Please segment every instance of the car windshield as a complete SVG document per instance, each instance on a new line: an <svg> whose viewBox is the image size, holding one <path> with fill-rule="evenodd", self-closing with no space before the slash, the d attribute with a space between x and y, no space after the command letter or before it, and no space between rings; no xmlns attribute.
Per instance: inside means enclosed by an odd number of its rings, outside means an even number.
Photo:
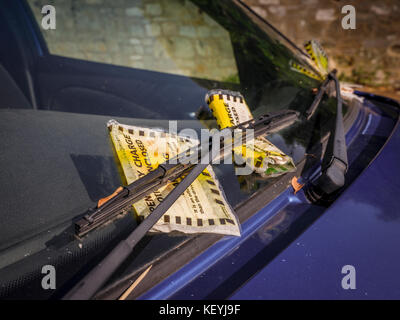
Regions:
<svg viewBox="0 0 400 320"><path fill-rule="evenodd" d="M207 106L204 101L205 94L212 89L227 89L241 92L254 116L285 109L293 109L303 114L313 101L313 88L319 87L319 82L304 71L312 69L303 53L239 1L192 0L92 1L79 2L73 0L53 1L56 18L55 28L46 27L47 17L42 12L48 1L44 0L15 1L1 11L1 40L9 45L0 48L0 78L4 100L0 104L0 128L1 133L0 180L1 191L0 260L1 277L7 283L48 263L60 265L74 262L74 267L67 270L60 281L67 281L86 264L99 255L119 236L136 225L133 214L97 230L82 240L75 239L72 221L94 205L98 199L108 195L123 183L106 124L112 118L123 124L168 129L168 120L178 120L178 130L189 127L198 131L207 126L216 128L215 119L199 119L198 110ZM230 204L233 208L248 200L257 192L275 183L276 178L262 179L255 174L245 177L237 177L231 164L219 164L214 170ZM307 148L314 142L315 125L304 120L287 129L269 136L269 140L298 164L304 159ZM140 265L163 254L188 237L182 235L159 234L152 236L134 262ZM335 100L325 99L318 111L319 126L317 130L320 137L329 131L327 124L335 113Z"/></svg>

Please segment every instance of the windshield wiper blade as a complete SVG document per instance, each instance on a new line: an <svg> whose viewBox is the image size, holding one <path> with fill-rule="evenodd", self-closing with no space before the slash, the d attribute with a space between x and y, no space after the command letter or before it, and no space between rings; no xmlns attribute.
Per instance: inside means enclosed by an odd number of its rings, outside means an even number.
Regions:
<svg viewBox="0 0 400 320"><path fill-rule="evenodd" d="M96 218L97 215L102 215L101 221L107 221L102 217L107 215L112 216L118 213L124 208L129 205L138 200L138 196L130 193L138 190L138 186L146 185L148 188L146 192L141 192L140 197L167 182L175 179L179 177L184 173L189 172L186 176L167 196L132 232L126 239L122 241L93 269L63 298L72 300L79 299L90 299L104 284L116 270L126 259L136 245L155 224L162 216L216 157L221 156L224 146L220 147L222 152L212 154L211 149L211 145L207 145L207 152L200 152L201 148L195 149L195 156L200 157L200 161L195 164L172 164L168 163L162 164L155 170L128 186L123 188L113 197L105 203L106 209L96 213L101 207L97 208L90 214L83 218L79 227L88 222L97 225ZM230 129L232 130L243 129L254 129L252 135L254 138L272 133L280 130L293 124L299 117L299 113L292 110L286 110L275 113L267 114L256 119L241 124ZM245 142L248 136L242 135L239 142ZM91 227L86 225L85 234ZM233 141L234 146L239 141Z"/></svg>
<svg viewBox="0 0 400 320"><path fill-rule="evenodd" d="M332 80L331 74L328 74L327 78L324 80L320 87L316 96L313 101L313 102L310 107L306 110L305 115L306 119L309 120L313 116L319 105L324 95L329 87L329 85ZM332 70L332 74L336 72L336 70L334 70L333 72Z"/></svg>
<svg viewBox="0 0 400 320"><path fill-rule="evenodd" d="M324 199L345 185L345 177L348 167L347 149L345 137L342 110L342 100L340 92L340 84L336 76L336 69L328 75L328 76L321 87L319 94L322 92L321 96L317 96L315 99L318 105L330 82L333 81L335 85L337 104L336 116L334 128L331 132L322 162L321 167L321 174L317 180L308 188L307 188L305 193L308 199L312 202L317 202ZM311 115L314 113L316 108L314 104L310 107Z"/></svg>

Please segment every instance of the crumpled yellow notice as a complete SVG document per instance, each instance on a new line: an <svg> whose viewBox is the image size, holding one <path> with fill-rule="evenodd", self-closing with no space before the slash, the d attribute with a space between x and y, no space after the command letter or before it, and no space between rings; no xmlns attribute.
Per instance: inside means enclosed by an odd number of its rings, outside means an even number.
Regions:
<svg viewBox="0 0 400 320"><path fill-rule="evenodd" d="M285 154L268 140L262 136L254 138L253 143L248 143L233 149L236 155L243 159L254 171L264 178L275 177L286 173L295 171L296 168L291 157ZM206 95L205 99L217 122L219 129L233 127L253 119L253 116L244 98L241 93L228 90L215 89L209 91Z"/></svg>
<svg viewBox="0 0 400 320"><path fill-rule="evenodd" d="M185 233L213 233L240 236L240 228L238 220L228 202L211 166L205 170L179 198L154 226L151 231L162 232L178 231ZM200 141L193 139L174 135L158 130L143 127L124 125L114 120L110 120L107 124L113 144L125 178L128 184L142 177L162 163L193 146L197 145ZM133 205L134 212L139 219L146 218L171 191L179 181L174 181L147 196Z"/></svg>

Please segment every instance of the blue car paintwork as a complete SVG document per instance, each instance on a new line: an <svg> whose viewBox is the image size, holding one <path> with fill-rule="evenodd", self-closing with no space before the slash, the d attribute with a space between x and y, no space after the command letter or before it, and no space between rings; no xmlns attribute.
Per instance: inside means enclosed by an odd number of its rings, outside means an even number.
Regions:
<svg viewBox="0 0 400 320"><path fill-rule="evenodd" d="M400 210L397 210L397 199L392 196L400 191L400 152L400 129L397 129L383 150L365 171L345 191L328 209L311 204L306 200L303 191L294 196L292 189L288 189L242 225L243 236L239 238L226 238L211 247L188 264L140 297L142 299L217 299L223 298L240 299L309 299L400 298L400 279L396 278L400 264L396 246L400 244ZM374 104L366 101L353 125L346 135L350 163L355 162L363 151L364 137L372 135L383 136L389 134L395 124L394 120L381 114ZM279 215L288 220L287 226L303 215L320 217L286 248L269 245L275 234L271 230L271 222ZM343 290L340 282L344 276L340 271L344 265L353 265L356 269L356 290ZM318 169L310 174L310 178L318 174Z"/></svg>
<svg viewBox="0 0 400 320"><path fill-rule="evenodd" d="M400 257L398 248L400 244L400 211L396 194L400 194L400 151L400 129L398 128L380 155L360 177L343 194L340 199L327 210L323 216L273 261L232 296L233 299L246 299L250 298L267 299L370 299L400 299L400 279L397 274L400 269ZM356 290L344 290L341 285L341 281L344 276L341 272L343 265L353 265L356 271Z"/></svg>

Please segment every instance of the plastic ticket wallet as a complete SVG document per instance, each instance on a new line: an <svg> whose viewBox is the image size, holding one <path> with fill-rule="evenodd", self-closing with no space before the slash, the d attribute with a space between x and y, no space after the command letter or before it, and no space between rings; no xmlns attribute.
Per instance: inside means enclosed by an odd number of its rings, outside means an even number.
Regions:
<svg viewBox="0 0 400 320"><path fill-rule="evenodd" d="M253 142L233 149L237 156L241 157L252 169L262 177L274 177L285 173L294 171L296 169L294 164L292 158L285 154L264 137L257 137ZM219 129L235 126L239 124L253 119L251 112L244 99L240 93L227 90L210 90L207 94L205 99L217 122Z"/></svg>
<svg viewBox="0 0 400 320"><path fill-rule="evenodd" d="M186 233L213 233L240 236L240 228L238 220L228 202L211 166L208 166L206 170L200 175L154 226L151 231L160 232L167 232L176 231ZM123 125L111 119L107 124L114 147L125 178L129 184L145 175L162 163L193 146L199 144L198 140L177 136L158 130L143 127ZM139 220L148 216L168 194L175 186L178 180L170 183L132 205L136 216Z"/></svg>

